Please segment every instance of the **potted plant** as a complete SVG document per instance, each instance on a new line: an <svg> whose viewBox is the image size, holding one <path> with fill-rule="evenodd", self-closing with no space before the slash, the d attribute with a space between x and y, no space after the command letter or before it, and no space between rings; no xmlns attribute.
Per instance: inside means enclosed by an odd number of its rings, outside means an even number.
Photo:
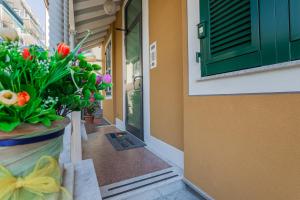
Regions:
<svg viewBox="0 0 300 200"><path fill-rule="evenodd" d="M91 104L86 108L84 110L84 118L85 122L90 124L94 123L94 114L98 106L99 106L98 103L95 102Z"/></svg>
<svg viewBox="0 0 300 200"><path fill-rule="evenodd" d="M100 67L87 63L83 55L78 53L79 48L88 36L72 51L66 44L59 44L54 55L50 55L48 51L38 46L34 45L23 47L14 39L3 37L5 39L0 44L0 199L34 199L38 198L47 199L52 199L58 197L61 191L61 170L57 164L57 160L62 148L62 137L64 132L64 128L69 124L69 120L66 116L70 112L83 109L91 105L90 98L94 98L100 100L104 98L99 91L107 87L103 84L97 84L96 79L96 74L92 71Z"/></svg>

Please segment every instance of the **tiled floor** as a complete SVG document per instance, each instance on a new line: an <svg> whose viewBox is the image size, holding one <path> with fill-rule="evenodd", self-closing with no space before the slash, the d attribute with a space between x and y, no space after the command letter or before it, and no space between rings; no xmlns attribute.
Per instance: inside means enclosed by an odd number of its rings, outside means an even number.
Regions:
<svg viewBox="0 0 300 200"><path fill-rule="evenodd" d="M92 125L88 125L87 130L90 134L87 136L89 137L88 142L83 144L83 159L93 159L98 181L101 186L107 185L131 178L143 175L170 167L171 166L159 158L151 152L145 148L140 148L123 151L116 151L107 139L105 135L106 133L110 133L120 131L113 126L108 126L96 127Z"/></svg>

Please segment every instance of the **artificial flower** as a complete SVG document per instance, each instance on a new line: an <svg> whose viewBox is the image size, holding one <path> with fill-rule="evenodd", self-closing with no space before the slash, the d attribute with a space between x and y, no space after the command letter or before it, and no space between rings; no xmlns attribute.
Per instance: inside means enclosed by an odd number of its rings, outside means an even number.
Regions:
<svg viewBox="0 0 300 200"><path fill-rule="evenodd" d="M28 48L24 48L22 54L22 55L25 60L29 59L32 60L32 57Z"/></svg>
<svg viewBox="0 0 300 200"><path fill-rule="evenodd" d="M4 91L0 91L0 104L3 104L9 106L16 104L18 100L17 95L17 94L9 90L2 90Z"/></svg>
<svg viewBox="0 0 300 200"><path fill-rule="evenodd" d="M93 96L89 99L90 103L94 103L95 102L95 98Z"/></svg>
<svg viewBox="0 0 300 200"><path fill-rule="evenodd" d="M30 95L25 91L21 92L20 91L17 95L17 102L18 106L23 106L28 103L30 99Z"/></svg>
<svg viewBox="0 0 300 200"><path fill-rule="evenodd" d="M60 56L62 56L62 58L65 58L68 54L69 56L70 51L70 47L64 43L60 43L58 46L58 47L57 51Z"/></svg>
<svg viewBox="0 0 300 200"><path fill-rule="evenodd" d="M102 81L102 76L101 75L97 75L96 80L96 84L99 85Z"/></svg>
<svg viewBox="0 0 300 200"><path fill-rule="evenodd" d="M106 73L103 77L103 82L107 84L110 84L112 80L111 77L111 75L107 74Z"/></svg>

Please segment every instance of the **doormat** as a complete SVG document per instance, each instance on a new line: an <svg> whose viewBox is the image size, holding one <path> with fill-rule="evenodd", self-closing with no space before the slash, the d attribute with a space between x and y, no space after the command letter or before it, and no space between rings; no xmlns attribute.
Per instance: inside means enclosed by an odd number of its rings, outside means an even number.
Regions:
<svg viewBox="0 0 300 200"><path fill-rule="evenodd" d="M144 142L143 142L139 139L130 133L126 132L117 132L115 133L111 133L105 134L107 138L115 149L118 151L129 150L129 149L138 148L146 146Z"/></svg>

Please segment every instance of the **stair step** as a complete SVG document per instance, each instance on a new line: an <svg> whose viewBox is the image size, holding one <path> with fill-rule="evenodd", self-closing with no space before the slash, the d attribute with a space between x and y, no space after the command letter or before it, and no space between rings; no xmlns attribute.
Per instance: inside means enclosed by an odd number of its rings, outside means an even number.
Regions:
<svg viewBox="0 0 300 200"><path fill-rule="evenodd" d="M67 189L67 190L70 194L72 197L74 193L74 168L72 164L71 163L69 164L65 164L64 167L64 172L63 187Z"/></svg>
<svg viewBox="0 0 300 200"><path fill-rule="evenodd" d="M172 167L167 169L151 173L143 176L137 177L116 183L109 185L101 187L100 188L103 199L111 200L116 199L124 199L141 194L144 194L144 192L150 191L158 187L175 182L182 179L182 175L179 172L177 168Z"/></svg>
<svg viewBox="0 0 300 200"><path fill-rule="evenodd" d="M102 200L96 174L95 171L93 161L90 159L86 160L84 160L75 165L75 169L74 190L74 200Z"/></svg>
<svg viewBox="0 0 300 200"><path fill-rule="evenodd" d="M59 159L59 163L61 164L70 163L71 161L71 130L72 128L70 123L65 129L65 132L63 138L63 150L60 155Z"/></svg>

